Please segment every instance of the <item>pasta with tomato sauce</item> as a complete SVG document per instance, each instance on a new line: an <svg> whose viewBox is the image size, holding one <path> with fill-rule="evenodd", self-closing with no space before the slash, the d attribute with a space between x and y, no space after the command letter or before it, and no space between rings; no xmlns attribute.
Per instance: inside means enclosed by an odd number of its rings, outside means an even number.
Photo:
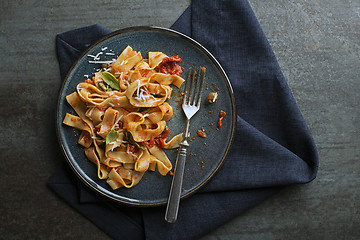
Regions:
<svg viewBox="0 0 360 240"><path fill-rule="evenodd" d="M168 56L161 52L148 52L148 59L143 59L141 53L133 50L129 45L123 51L118 58L104 69L96 72L92 78L78 84L75 91L66 97L67 101L75 111L78 116L67 113L63 121L65 125L81 130L78 143L84 147L85 155L97 168L97 175L99 179L105 179L113 190L123 187L130 188L138 184L146 171L153 171L157 168L160 174L165 176L171 171L172 165L163 149L172 149L178 147L183 138L181 133L168 140L169 132L166 122L172 118L173 114L172 107L165 101L170 99L172 91L171 84L179 88L185 80L180 76L184 69L177 64L181 62L180 56Z"/></svg>

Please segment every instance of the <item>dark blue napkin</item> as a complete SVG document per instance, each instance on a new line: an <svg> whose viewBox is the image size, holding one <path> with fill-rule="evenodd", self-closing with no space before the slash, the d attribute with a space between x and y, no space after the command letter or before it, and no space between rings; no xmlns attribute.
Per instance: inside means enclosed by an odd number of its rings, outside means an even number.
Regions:
<svg viewBox="0 0 360 240"><path fill-rule="evenodd" d="M289 185L309 182L316 177L318 166L318 158L315 144L281 71L269 44L248 2L241 0L226 0L210 1L205 3L195 0L171 28L186 34L202 44L217 58L227 73L234 89L238 116L235 140L226 161L216 175L197 193L181 202L178 220L175 224L169 224L164 221L165 207L145 208L133 208L108 201L95 194L80 183L65 162L50 179L48 185L65 200L110 236L117 239L197 239L213 230L252 207L260 203L284 187ZM63 80L71 65L84 49L110 31L98 25L88 26L57 35L57 50L61 74Z"/></svg>

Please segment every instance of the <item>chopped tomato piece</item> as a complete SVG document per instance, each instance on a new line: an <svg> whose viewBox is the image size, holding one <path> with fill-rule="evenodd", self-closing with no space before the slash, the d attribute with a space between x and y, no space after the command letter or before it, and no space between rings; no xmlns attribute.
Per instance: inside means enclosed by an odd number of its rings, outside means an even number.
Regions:
<svg viewBox="0 0 360 240"><path fill-rule="evenodd" d="M90 142L91 140L91 138L87 136L84 136L83 140L85 141L83 142Z"/></svg>
<svg viewBox="0 0 360 240"><path fill-rule="evenodd" d="M219 115L218 124L217 122L218 127L221 127L222 126L222 122L223 118L227 115L226 114L224 111L220 110Z"/></svg>
<svg viewBox="0 0 360 240"><path fill-rule="evenodd" d="M206 138L207 137L204 131L200 130L197 130L197 135L203 138Z"/></svg>
<svg viewBox="0 0 360 240"><path fill-rule="evenodd" d="M83 82L94 85L94 82L92 80L88 79L87 79Z"/></svg>
<svg viewBox="0 0 360 240"><path fill-rule="evenodd" d="M149 148L152 148L153 147L155 143L155 139L154 136L151 136L149 141L148 144Z"/></svg>
<svg viewBox="0 0 360 240"><path fill-rule="evenodd" d="M136 149L136 146L129 143L128 142L126 152L129 153L134 153Z"/></svg>
<svg viewBox="0 0 360 240"><path fill-rule="evenodd" d="M166 127L164 130L158 137L163 139L167 139L169 135L169 129Z"/></svg>
<svg viewBox="0 0 360 240"><path fill-rule="evenodd" d="M163 138L155 138L155 142L160 148L164 148L165 146L165 142Z"/></svg>
<svg viewBox="0 0 360 240"><path fill-rule="evenodd" d="M150 148L154 146L154 144L158 145L160 148L164 148L165 146L165 140L168 138L169 134L169 129L167 128L165 128L163 132L156 137L152 136L150 138L148 142L147 143ZM151 125L150 130L152 127ZM158 125L156 124L155 124L156 126Z"/></svg>
<svg viewBox="0 0 360 240"><path fill-rule="evenodd" d="M165 74L172 74L180 76L181 74L184 70L184 68L183 68L176 63L181 63L181 58L178 56L173 56L169 57L165 57L159 65L159 71Z"/></svg>

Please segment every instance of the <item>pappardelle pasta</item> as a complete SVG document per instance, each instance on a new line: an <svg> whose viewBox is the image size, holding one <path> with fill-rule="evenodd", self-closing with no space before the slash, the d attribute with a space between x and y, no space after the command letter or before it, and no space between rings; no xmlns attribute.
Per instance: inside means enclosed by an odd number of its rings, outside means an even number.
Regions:
<svg viewBox="0 0 360 240"><path fill-rule="evenodd" d="M182 60L177 56L168 56L161 52L148 52L148 59L143 59L141 53L134 50L128 45L114 62L94 74L92 78L78 84L75 92L65 97L67 101L75 111L78 116L67 113L63 121L66 125L82 130L77 142L84 147L86 157L97 166L97 175L99 179L107 179L107 183L115 190L121 187L131 188L139 182L147 170L153 171L157 168L160 174L165 176L171 171L172 165L163 149L172 149L178 147L183 138L182 134L178 134L168 141L169 131L166 122L172 118L173 114L172 107L165 101L171 97L172 89L170 85L174 85L179 88L185 80L180 76L184 69L178 65Z"/></svg>

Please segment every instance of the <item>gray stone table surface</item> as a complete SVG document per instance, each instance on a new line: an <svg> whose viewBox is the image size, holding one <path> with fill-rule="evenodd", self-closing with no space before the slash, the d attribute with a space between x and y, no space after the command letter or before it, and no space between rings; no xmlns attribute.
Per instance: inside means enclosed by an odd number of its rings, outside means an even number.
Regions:
<svg viewBox="0 0 360 240"><path fill-rule="evenodd" d="M360 84L360 0L354 0L306 0L275 0L269 1L249 0L273 49L296 100L313 135L319 151L320 163L318 177L309 184L289 187L275 196L205 236L202 240L259 239L360 239ZM55 37L57 33L97 23L113 30L136 25L152 25L170 27L191 2L187 0L153 1L137 0L112 1L108 0L82 1L22 1L0 0L0 107L0 239L109 239L107 235L70 207L46 187L46 182L59 164L64 160L58 147L55 132L55 109L60 83L60 77L55 48Z"/></svg>

